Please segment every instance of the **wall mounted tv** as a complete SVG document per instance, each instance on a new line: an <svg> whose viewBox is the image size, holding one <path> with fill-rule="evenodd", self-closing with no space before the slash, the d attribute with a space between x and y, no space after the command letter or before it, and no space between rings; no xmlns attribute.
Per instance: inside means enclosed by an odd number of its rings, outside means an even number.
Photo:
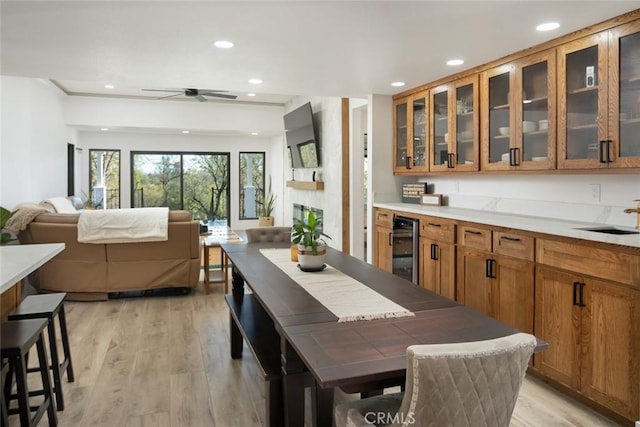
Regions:
<svg viewBox="0 0 640 427"><path fill-rule="evenodd" d="M291 167L296 168L314 168L320 166L320 147L313 122L311 103L307 103L284 115L284 122L285 132Z"/></svg>

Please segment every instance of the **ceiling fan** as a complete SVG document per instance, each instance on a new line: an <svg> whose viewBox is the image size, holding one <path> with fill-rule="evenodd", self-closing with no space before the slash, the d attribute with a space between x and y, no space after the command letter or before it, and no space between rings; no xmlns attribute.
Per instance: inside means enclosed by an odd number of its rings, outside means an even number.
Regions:
<svg viewBox="0 0 640 427"><path fill-rule="evenodd" d="M165 96L158 99L163 99L170 98L182 95L189 97L196 98L198 101L203 102L207 101L205 96L221 98L228 99L235 99L238 97L235 95L230 95L222 93L228 91L220 90L199 89L191 88L186 88L182 89L142 89L142 91L170 92L174 92L176 94Z"/></svg>

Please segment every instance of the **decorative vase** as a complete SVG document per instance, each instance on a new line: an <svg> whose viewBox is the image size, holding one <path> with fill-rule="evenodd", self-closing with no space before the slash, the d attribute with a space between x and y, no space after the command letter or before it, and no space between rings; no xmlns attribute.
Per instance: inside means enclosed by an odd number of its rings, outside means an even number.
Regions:
<svg viewBox="0 0 640 427"><path fill-rule="evenodd" d="M270 216L268 217L259 217L258 220L258 225L261 226L273 226L274 224L274 217Z"/></svg>
<svg viewBox="0 0 640 427"><path fill-rule="evenodd" d="M326 245L322 244L318 244L317 250L315 254L314 253L312 247L307 247L302 245L298 245L298 262L302 269L311 270L318 270L323 268L325 259L326 251Z"/></svg>

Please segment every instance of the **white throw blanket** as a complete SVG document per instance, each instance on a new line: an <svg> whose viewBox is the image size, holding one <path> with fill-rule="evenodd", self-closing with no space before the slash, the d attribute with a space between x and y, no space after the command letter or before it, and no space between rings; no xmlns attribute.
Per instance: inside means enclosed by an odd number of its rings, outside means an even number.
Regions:
<svg viewBox="0 0 640 427"><path fill-rule="evenodd" d="M412 312L388 299L362 283L328 265L322 272L309 273L300 271L296 264L290 260L290 249L260 249L261 253L296 282L337 317L339 323L361 320L369 320L415 316Z"/></svg>
<svg viewBox="0 0 640 427"><path fill-rule="evenodd" d="M146 208L99 210L86 210L80 213L78 224L78 241L85 243L123 243L164 241L168 240L168 221L169 209L165 207Z"/></svg>

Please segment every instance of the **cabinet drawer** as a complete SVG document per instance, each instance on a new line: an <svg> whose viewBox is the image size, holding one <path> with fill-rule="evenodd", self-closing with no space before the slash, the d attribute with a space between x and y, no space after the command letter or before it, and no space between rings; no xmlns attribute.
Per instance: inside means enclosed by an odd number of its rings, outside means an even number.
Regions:
<svg viewBox="0 0 640 427"><path fill-rule="evenodd" d="M420 225L420 236L433 240L448 243L455 243L455 233L456 227L455 223L440 218L430 217L419 217Z"/></svg>
<svg viewBox="0 0 640 427"><path fill-rule="evenodd" d="M517 233L510 232L494 231L493 234L493 249L494 253L530 261L534 261L534 237L524 236Z"/></svg>
<svg viewBox="0 0 640 427"><path fill-rule="evenodd" d="M578 273L629 285L640 288L640 256L606 249L596 248L577 244L541 239L536 239L536 258L538 263Z"/></svg>
<svg viewBox="0 0 640 427"><path fill-rule="evenodd" d="M375 212L375 225L377 225L389 228L393 228L393 219L394 215L392 211L378 210L378 208Z"/></svg>
<svg viewBox="0 0 640 427"><path fill-rule="evenodd" d="M458 241L460 245L490 252L492 251L492 234L491 230L467 225L462 225L458 227Z"/></svg>

